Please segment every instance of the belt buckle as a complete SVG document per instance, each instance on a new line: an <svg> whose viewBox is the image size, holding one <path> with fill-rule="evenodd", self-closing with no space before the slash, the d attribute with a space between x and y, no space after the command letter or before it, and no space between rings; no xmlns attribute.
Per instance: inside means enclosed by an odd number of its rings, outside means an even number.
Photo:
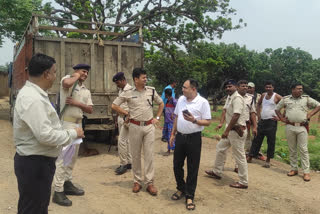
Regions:
<svg viewBox="0 0 320 214"><path fill-rule="evenodd" d="M300 123L294 123L294 126L300 126Z"/></svg>
<svg viewBox="0 0 320 214"><path fill-rule="evenodd" d="M140 121L140 126L145 126L145 122L144 121Z"/></svg>

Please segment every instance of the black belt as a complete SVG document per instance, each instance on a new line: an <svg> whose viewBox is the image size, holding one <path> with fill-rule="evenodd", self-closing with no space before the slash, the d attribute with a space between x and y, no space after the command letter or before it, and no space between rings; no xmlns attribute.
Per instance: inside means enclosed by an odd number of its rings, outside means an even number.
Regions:
<svg viewBox="0 0 320 214"><path fill-rule="evenodd" d="M201 134L201 131L197 132L196 132L188 134L184 134L180 132L177 132L177 134L185 137L199 135L197 134Z"/></svg>

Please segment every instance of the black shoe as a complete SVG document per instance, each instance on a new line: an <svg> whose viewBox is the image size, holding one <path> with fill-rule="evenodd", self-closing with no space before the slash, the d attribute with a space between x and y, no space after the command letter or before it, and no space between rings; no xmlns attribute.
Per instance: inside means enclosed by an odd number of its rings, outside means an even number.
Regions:
<svg viewBox="0 0 320 214"><path fill-rule="evenodd" d="M118 175L124 174L127 170L127 165L124 165L120 166L120 167L116 172L117 176Z"/></svg>
<svg viewBox="0 0 320 214"><path fill-rule="evenodd" d="M121 164L120 166L115 169L115 173L117 173L120 169L122 166Z"/></svg>
<svg viewBox="0 0 320 214"><path fill-rule="evenodd" d="M65 193L63 192L56 192L55 190L52 201L57 204L63 206L70 206L72 205L72 201L68 199Z"/></svg>
<svg viewBox="0 0 320 214"><path fill-rule="evenodd" d="M78 188L73 185L71 181L65 181L64 186L64 193L67 195L74 195L79 196L84 195L84 191L83 190Z"/></svg>
<svg viewBox="0 0 320 214"><path fill-rule="evenodd" d="M128 169L132 169L132 165L131 164L127 164L126 167Z"/></svg>

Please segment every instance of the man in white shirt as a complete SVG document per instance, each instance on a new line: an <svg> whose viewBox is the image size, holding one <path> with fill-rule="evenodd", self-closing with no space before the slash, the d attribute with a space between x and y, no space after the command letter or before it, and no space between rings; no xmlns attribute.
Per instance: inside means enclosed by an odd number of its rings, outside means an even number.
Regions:
<svg viewBox="0 0 320 214"><path fill-rule="evenodd" d="M190 79L185 81L182 88L183 94L178 101L174 113L176 115L170 140L170 146L173 146L174 139L176 139L175 143L174 158L174 170L177 186L177 192L172 195L171 200L180 200L185 194L186 200L186 208L189 210L195 210L194 195L196 189L198 172L200 162L201 148L202 143L201 138L201 132L204 128L204 126L209 126L211 122L211 113L208 101L199 95L197 92L198 83L194 80ZM186 183L184 180L184 172L183 167L185 158L187 158L187 163L188 173Z"/></svg>
<svg viewBox="0 0 320 214"><path fill-rule="evenodd" d="M15 104L13 128L14 130L14 142L16 149L16 153L14 159L14 167L18 185L19 194L18 213L30 214L41 213L48 213L48 208L51 192L51 186L56 167L55 166L55 161L60 152L62 147L68 144L77 137L84 137L82 128L75 128L63 130L58 116L50 101L46 91L51 88L56 76L56 71L55 60L51 57L41 54L37 54L31 58L28 68L29 79L19 93Z"/></svg>
<svg viewBox="0 0 320 214"><path fill-rule="evenodd" d="M248 163L251 163L253 157L257 157L263 142L265 135L267 138L267 146L268 144L267 153L267 158L265 163L262 167L270 168L270 161L274 156L276 139L277 123L279 119L276 114L275 110L277 103L279 103L282 98L283 97L274 92L274 81L265 81L265 88L266 92L262 94L258 102L257 107L258 122L257 135L254 139L251 146L248 159L247 158Z"/></svg>

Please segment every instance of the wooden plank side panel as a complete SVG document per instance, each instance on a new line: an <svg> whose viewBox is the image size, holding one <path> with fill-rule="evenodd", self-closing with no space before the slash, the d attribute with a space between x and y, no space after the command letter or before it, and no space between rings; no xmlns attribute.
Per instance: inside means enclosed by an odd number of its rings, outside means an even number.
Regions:
<svg viewBox="0 0 320 214"><path fill-rule="evenodd" d="M93 43L90 48L90 64L91 68L89 73L90 79L90 86L91 92L95 92L96 90L96 86L95 81L96 83L96 77L95 73L97 69L96 66L97 62L96 58L97 54L97 50L94 45Z"/></svg>
<svg viewBox="0 0 320 214"><path fill-rule="evenodd" d="M74 55L79 52L79 47L78 45L74 45L75 43L71 42L73 43L66 42L65 45L65 75L69 75L73 73L73 71L72 67L75 65L76 61Z"/></svg>
<svg viewBox="0 0 320 214"><path fill-rule="evenodd" d="M95 45L95 53L94 60L95 67L94 72L92 69L92 71L96 75L94 76L95 80L94 82L95 86L95 92L97 92L101 93L105 91L104 86L104 51L103 47L101 47L97 45Z"/></svg>
<svg viewBox="0 0 320 214"><path fill-rule="evenodd" d="M142 63L141 54L142 48L134 47L123 46L122 49L122 72L124 72L129 84L133 84L132 73L133 69L137 67L142 67Z"/></svg>
<svg viewBox="0 0 320 214"><path fill-rule="evenodd" d="M60 81L62 77L60 67L61 69L61 46L60 42L50 41L51 42L45 41L37 41L36 39L35 43L35 47L34 52L37 53L42 53L52 57L56 60L56 69L57 67L56 79L51 89L49 89L49 92L55 93L55 92L59 91Z"/></svg>
<svg viewBox="0 0 320 214"><path fill-rule="evenodd" d="M82 63L91 65L91 44L80 44L74 43L74 45L79 45L80 51L78 57L78 62L74 63L77 64ZM91 89L91 78L89 74L88 77L86 81L84 82L85 86L89 89Z"/></svg>
<svg viewBox="0 0 320 214"><path fill-rule="evenodd" d="M104 46L104 76L105 82L104 81L105 91L110 92L116 92L117 90L116 85L113 83L112 78L118 71L118 47L116 46Z"/></svg>
<svg viewBox="0 0 320 214"><path fill-rule="evenodd" d="M143 48L134 48L130 47L133 49L134 49L134 66L137 67L143 67Z"/></svg>

